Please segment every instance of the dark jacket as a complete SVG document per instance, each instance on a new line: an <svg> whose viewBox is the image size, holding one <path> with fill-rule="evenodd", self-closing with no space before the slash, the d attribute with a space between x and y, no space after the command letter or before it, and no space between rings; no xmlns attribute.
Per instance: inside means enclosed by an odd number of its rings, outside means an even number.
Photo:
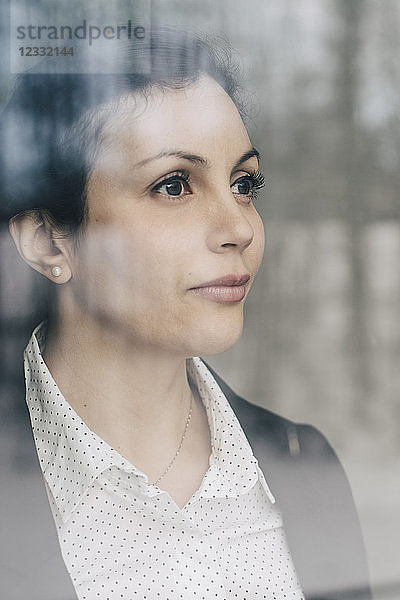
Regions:
<svg viewBox="0 0 400 600"><path fill-rule="evenodd" d="M286 533L296 569L307 600L370 600L365 556L359 524L353 500L345 474L334 452L325 439L316 429L306 425L298 425L264 409L252 405L235 394L217 375L213 373L227 397L245 432L283 515ZM55 529L42 478L26 413L25 442L28 446L27 451L33 458L29 469L10 471L5 460L1 461L0 528L1 541L0 560L0 581L1 597L5 600L73 600L76 596L62 559Z"/></svg>

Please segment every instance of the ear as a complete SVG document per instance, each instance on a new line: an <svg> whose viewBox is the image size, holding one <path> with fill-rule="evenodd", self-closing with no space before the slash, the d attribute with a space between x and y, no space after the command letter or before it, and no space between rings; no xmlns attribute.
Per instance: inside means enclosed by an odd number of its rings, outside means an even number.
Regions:
<svg viewBox="0 0 400 600"><path fill-rule="evenodd" d="M39 211L32 211L13 218L9 224L9 230L19 253L26 263L52 281L59 284L68 282L72 276L72 270L70 265L71 247L71 241L58 237L54 229ZM60 276L54 276L52 271L53 267L58 267L62 270Z"/></svg>

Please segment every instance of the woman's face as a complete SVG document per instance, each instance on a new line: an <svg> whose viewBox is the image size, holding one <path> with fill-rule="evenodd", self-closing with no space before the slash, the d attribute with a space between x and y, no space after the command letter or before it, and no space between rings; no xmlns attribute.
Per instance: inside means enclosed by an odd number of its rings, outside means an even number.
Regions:
<svg viewBox="0 0 400 600"><path fill-rule="evenodd" d="M72 260L73 277L70 283L74 301L96 321L120 328L137 344L186 356L221 352L232 346L240 336L243 319L243 304L261 262L264 246L264 232L262 222L252 201L252 186L257 187L258 160L236 107L222 88L210 78L202 77L195 85L179 90L153 90L146 103L135 96L128 97L104 133L101 150L88 182L88 223L83 241Z"/></svg>

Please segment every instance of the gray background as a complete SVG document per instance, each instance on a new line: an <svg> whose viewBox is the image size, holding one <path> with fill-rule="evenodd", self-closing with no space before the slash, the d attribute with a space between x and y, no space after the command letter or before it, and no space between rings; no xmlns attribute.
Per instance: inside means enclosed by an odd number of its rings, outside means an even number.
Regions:
<svg viewBox="0 0 400 600"><path fill-rule="evenodd" d="M224 33L237 50L252 110L251 137L260 152L267 185L257 201L266 226L267 245L264 261L247 303L245 329L242 339L231 351L209 360L236 390L250 400L294 419L315 424L325 433L342 459L352 484L365 535L376 599L400 597L400 553L397 546L400 533L400 230L399 177L400 3L396 0L232 0L220 1L152 0L152 20L157 23L188 27L205 32ZM0 232L0 314L1 334L9 349L20 352L23 324L34 319L31 296L22 291L41 289L41 282L18 263L4 227ZM1 88L3 97L9 84L6 23L3 19ZM11 424L3 424L0 433L10 438L8 459L18 465L18 450ZM4 402L13 376L13 363L2 360Z"/></svg>

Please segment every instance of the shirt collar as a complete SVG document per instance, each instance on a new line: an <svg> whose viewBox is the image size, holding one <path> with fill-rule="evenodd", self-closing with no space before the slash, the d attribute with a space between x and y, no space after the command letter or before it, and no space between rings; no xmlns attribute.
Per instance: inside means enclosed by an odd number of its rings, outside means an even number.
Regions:
<svg viewBox="0 0 400 600"><path fill-rule="evenodd" d="M45 340L45 324L41 323L34 331L24 353L24 362L26 386L26 398L39 460L44 476L59 510L62 519L66 521L95 478L101 473L113 465L129 470L129 463L117 452L91 430L87 426L62 395L42 357ZM68 490L63 486L66 468L71 469L65 465L73 465ZM74 476L74 472L80 475Z"/></svg>
<svg viewBox="0 0 400 600"><path fill-rule="evenodd" d="M38 456L44 476L62 518L66 522L94 480L103 472L113 466L122 469L142 483L147 477L90 429L74 410L62 395L42 357L46 336L46 323L41 323L34 331L24 353L24 362L26 385L26 397ZM260 480L271 502L275 501L267 485L241 426L221 389L203 361L198 356L187 360L187 375L195 385L206 408L211 434L212 454L210 460L210 469L206 476L201 490L203 495L213 497L236 497L245 493ZM63 487L66 465L73 465L69 478L71 482L67 490ZM240 457L240 466L234 457Z"/></svg>
<svg viewBox="0 0 400 600"><path fill-rule="evenodd" d="M235 497L245 494L259 481L260 481L271 503L276 502L272 494L240 424L226 397L210 371L200 358L194 357L188 361L187 367L188 375L195 383L207 412L211 435L212 453L210 461L211 469L214 469L217 480L217 485L210 488L212 496Z"/></svg>

